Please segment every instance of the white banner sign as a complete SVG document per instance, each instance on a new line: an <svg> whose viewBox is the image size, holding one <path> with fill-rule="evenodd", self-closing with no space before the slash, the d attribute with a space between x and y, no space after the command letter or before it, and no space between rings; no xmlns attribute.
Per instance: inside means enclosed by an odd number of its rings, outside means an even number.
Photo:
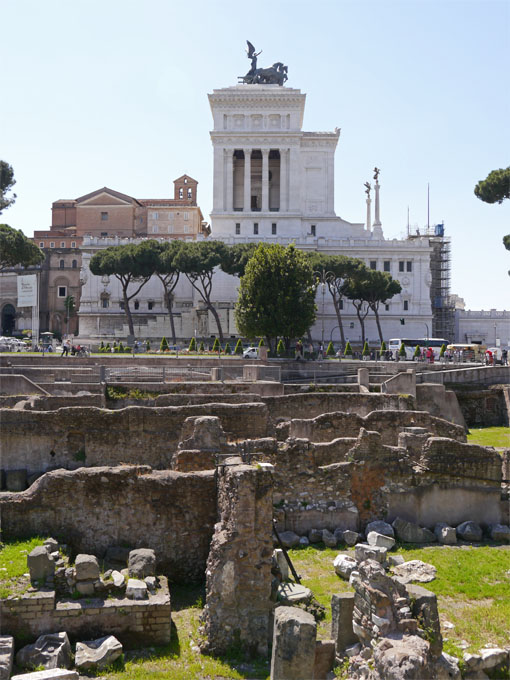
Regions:
<svg viewBox="0 0 510 680"><path fill-rule="evenodd" d="M37 275L23 275L17 277L17 294L18 298L17 307L35 307L37 304Z"/></svg>

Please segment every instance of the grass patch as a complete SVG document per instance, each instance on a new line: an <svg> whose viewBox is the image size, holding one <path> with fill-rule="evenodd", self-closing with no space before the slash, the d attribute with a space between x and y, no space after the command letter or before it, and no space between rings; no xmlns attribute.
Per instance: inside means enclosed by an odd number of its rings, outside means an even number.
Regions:
<svg viewBox="0 0 510 680"><path fill-rule="evenodd" d="M4 598L19 591L16 587L18 580L22 578L24 574L28 572L27 561L27 555L37 546L43 545L45 538L37 536L26 540L8 541L0 545L0 598ZM26 588L31 584L27 583Z"/></svg>
<svg viewBox="0 0 510 680"><path fill-rule="evenodd" d="M506 427L489 427L485 428L470 428L467 438L468 443L472 444L476 444L484 446L492 446L498 448L510 448L510 428Z"/></svg>

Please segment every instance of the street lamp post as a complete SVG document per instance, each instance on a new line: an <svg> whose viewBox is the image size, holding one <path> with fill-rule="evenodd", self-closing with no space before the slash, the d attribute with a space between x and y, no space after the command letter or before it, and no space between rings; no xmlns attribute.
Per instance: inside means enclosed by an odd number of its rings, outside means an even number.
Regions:
<svg viewBox="0 0 510 680"><path fill-rule="evenodd" d="M322 289L322 330L321 337L322 355L322 359L324 356L324 324L325 302L325 290L326 286L329 282L333 281L335 277L334 273L329 271L322 270L314 272L314 276L316 280L316 286L320 285Z"/></svg>
<svg viewBox="0 0 510 680"><path fill-rule="evenodd" d="M421 322L425 325L427 333L426 338L427 339L429 339L430 335L429 334L429 328L427 323L425 322Z"/></svg>

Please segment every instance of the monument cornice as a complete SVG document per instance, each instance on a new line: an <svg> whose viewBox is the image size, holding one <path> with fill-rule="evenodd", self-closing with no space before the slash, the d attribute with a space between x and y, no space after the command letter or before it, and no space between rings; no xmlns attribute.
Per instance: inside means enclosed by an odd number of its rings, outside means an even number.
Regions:
<svg viewBox="0 0 510 680"><path fill-rule="evenodd" d="M239 134L223 134L211 132L211 139L215 145L231 145L239 148L265 145L275 147L300 147L301 136L297 134L290 136L279 134L273 134L266 132L262 134L253 135Z"/></svg>

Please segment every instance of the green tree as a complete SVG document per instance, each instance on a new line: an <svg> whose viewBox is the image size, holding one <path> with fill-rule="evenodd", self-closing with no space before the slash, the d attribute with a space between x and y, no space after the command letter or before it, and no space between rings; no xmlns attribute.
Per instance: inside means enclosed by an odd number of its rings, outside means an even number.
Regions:
<svg viewBox="0 0 510 680"><path fill-rule="evenodd" d="M0 213L14 203L17 195L13 193L11 197L7 197L7 194L16 183L12 166L5 161L0 161Z"/></svg>
<svg viewBox="0 0 510 680"><path fill-rule="evenodd" d="M163 284L165 304L169 313L171 328L173 345L177 345L174 316L173 312L174 292L179 280L180 275L180 271L177 264L177 257L183 245L182 241L174 239L163 242L152 240L147 242L150 248L154 250L155 266L155 273Z"/></svg>
<svg viewBox="0 0 510 680"><path fill-rule="evenodd" d="M414 359L419 359L421 356L421 349L419 345L416 345L415 350L413 356Z"/></svg>
<svg viewBox="0 0 510 680"><path fill-rule="evenodd" d="M131 243L126 245L115 246L109 247L96 253L90 260L90 270L94 275L101 276L105 275L117 278L121 285L125 312L127 318L130 335L134 336L134 328L130 306L130 300L137 296L141 289L149 280L157 267L157 252L149 240L138 244Z"/></svg>
<svg viewBox="0 0 510 680"><path fill-rule="evenodd" d="M149 352L151 349L151 345L149 340L147 340L146 343L146 352Z"/></svg>
<svg viewBox="0 0 510 680"><path fill-rule="evenodd" d="M352 348L349 341L347 341L344 351L344 356L352 356L353 353Z"/></svg>
<svg viewBox="0 0 510 680"><path fill-rule="evenodd" d="M203 341L201 341L198 349L199 353L204 353L205 351L205 349Z"/></svg>
<svg viewBox="0 0 510 680"><path fill-rule="evenodd" d="M488 203L497 203L501 204L504 200L510 198L510 166L504 169L492 170L485 179L478 182L474 189L475 195L481 200Z"/></svg>
<svg viewBox="0 0 510 680"><path fill-rule="evenodd" d="M43 262L45 257L44 254L38 246L25 236L21 230L17 230L6 224L0 224L0 271L20 265L26 267L33 265L37 265Z"/></svg>
<svg viewBox="0 0 510 680"><path fill-rule="evenodd" d="M366 282L364 292L365 300L376 318L376 323L381 343L383 342L383 335L379 315L379 306L381 303L385 304L395 295L400 293L402 289L401 285L397 280L393 279L389 273L381 271L366 269Z"/></svg>
<svg viewBox="0 0 510 680"><path fill-rule="evenodd" d="M370 352L367 340L366 342L365 340L362 351L362 357L367 356L371 353Z"/></svg>
<svg viewBox="0 0 510 680"><path fill-rule="evenodd" d="M279 357L282 358L285 356L285 347L284 343L282 339L280 339L277 345L276 352Z"/></svg>
<svg viewBox="0 0 510 680"><path fill-rule="evenodd" d="M165 336L163 336L160 345L160 352L168 351L169 349L169 345L167 340Z"/></svg>
<svg viewBox="0 0 510 680"><path fill-rule="evenodd" d="M217 352L221 349L220 343L218 338L215 338L212 349L212 351Z"/></svg>
<svg viewBox="0 0 510 680"><path fill-rule="evenodd" d="M380 351L380 357L382 358L384 353L385 353L387 349L385 341L384 340L381 342Z"/></svg>
<svg viewBox="0 0 510 680"><path fill-rule="evenodd" d="M66 315L65 319L66 323L66 334L69 335L69 323L70 317L74 314L75 308L75 298L71 295L67 295L64 301L64 306L66 311Z"/></svg>
<svg viewBox="0 0 510 680"><path fill-rule="evenodd" d="M223 343L223 332L219 315L212 302L212 292L213 276L215 269L223 263L226 256L227 248L222 242L209 240L197 242L183 242L174 262L176 267L180 272L184 273L205 304L206 309L210 311L216 322L219 338Z"/></svg>
<svg viewBox="0 0 510 680"><path fill-rule="evenodd" d="M361 260L341 255L328 255L314 251L308 254L309 259L314 272L320 275L320 279L324 275L325 283L332 298L339 328L342 346L345 346L345 336L341 308L342 299L344 298L343 288L346 282L360 271L365 269L365 265Z"/></svg>
<svg viewBox="0 0 510 680"><path fill-rule="evenodd" d="M406 351L404 343L401 343L398 353L399 356L405 358L406 356Z"/></svg>
<svg viewBox="0 0 510 680"><path fill-rule="evenodd" d="M230 346L231 345L227 342L224 349L224 354L226 355L230 355L232 352Z"/></svg>
<svg viewBox="0 0 510 680"><path fill-rule="evenodd" d="M197 348L196 347L196 342L195 337L192 337L189 344L188 351L191 352L195 352Z"/></svg>
<svg viewBox="0 0 510 680"><path fill-rule="evenodd" d="M265 343L263 338L260 338L260 340L258 344L258 348L265 347Z"/></svg>
<svg viewBox="0 0 510 680"><path fill-rule="evenodd" d="M258 246L258 243L240 243L226 248L221 265L221 269L226 273L240 278L244 276L247 264L253 255Z"/></svg>
<svg viewBox="0 0 510 680"><path fill-rule="evenodd" d="M351 300L356 312L360 325L362 336L362 343L365 344L365 319L371 309L366 300L366 293L368 282L366 273L370 270L361 270L354 276L346 280L342 287L342 290L346 297Z"/></svg>
<svg viewBox="0 0 510 680"><path fill-rule="evenodd" d="M268 350L272 351L275 337L282 337L288 351L291 339L306 334L315 319L315 284L312 267L304 254L292 245L285 247L278 244L267 245L259 244L254 254L246 266L245 274L241 280L238 299L235 310L236 324L241 334L248 337L263 336L267 339Z"/></svg>
<svg viewBox="0 0 510 680"><path fill-rule="evenodd" d="M327 347L326 354L326 356L334 356L335 354L334 346L333 345L332 341L330 341Z"/></svg>
<svg viewBox="0 0 510 680"><path fill-rule="evenodd" d="M239 338L236 344L234 352L237 355L242 355L243 353L243 345L241 339Z"/></svg>
<svg viewBox="0 0 510 680"><path fill-rule="evenodd" d="M443 358L446 351L446 344L443 343L441 346L439 356L441 358Z"/></svg>

